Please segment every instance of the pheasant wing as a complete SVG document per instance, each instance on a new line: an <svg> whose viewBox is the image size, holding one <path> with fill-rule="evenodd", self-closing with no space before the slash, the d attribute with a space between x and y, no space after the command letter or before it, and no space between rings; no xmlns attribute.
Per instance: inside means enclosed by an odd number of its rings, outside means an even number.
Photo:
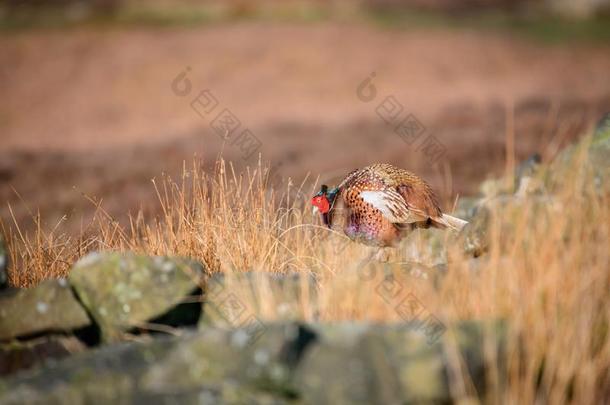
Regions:
<svg viewBox="0 0 610 405"><path fill-rule="evenodd" d="M400 193L392 189L385 189L374 191L362 191L360 195L364 201L377 209L392 223L410 223L424 221L428 218L421 210L410 206Z"/></svg>
<svg viewBox="0 0 610 405"><path fill-rule="evenodd" d="M418 181L407 184L402 184L398 186L397 191L403 198L412 211L415 211L425 219L429 218L434 219L441 217L442 215L436 196L429 185L423 181L418 179Z"/></svg>

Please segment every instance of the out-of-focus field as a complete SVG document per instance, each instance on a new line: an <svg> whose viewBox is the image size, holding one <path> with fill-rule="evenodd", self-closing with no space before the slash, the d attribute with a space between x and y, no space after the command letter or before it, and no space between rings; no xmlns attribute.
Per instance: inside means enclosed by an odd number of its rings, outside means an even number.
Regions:
<svg viewBox="0 0 610 405"><path fill-rule="evenodd" d="M356 167L377 161L389 162L416 171L433 184L448 203L457 194L472 194L481 180L504 169L506 133L514 133L516 159L522 159L537 151L549 159L559 146L572 139L610 107L610 46L600 41L545 41L500 30L475 30L465 26L446 28L394 16L391 24L384 19L280 19L241 18L197 24L86 24L60 29L5 30L0 36L0 93L3 99L0 108L0 217L7 222L17 221L27 229L31 215L39 209L47 226L52 227L62 216L68 220L65 229L78 230L83 219L87 220L96 207L83 194L103 201L103 207L120 221L139 208L158 210L152 179L164 173L178 175L195 153L210 165L220 153L238 166L256 165L256 156L245 162L238 147L227 144L209 126L221 108L229 108L260 141L262 158L279 174L300 181L309 173L330 182ZM402 116L412 113L447 150L438 164L430 164L415 145L406 144L375 112L379 103L392 94L404 107ZM203 90L209 88L220 104L211 116L199 117L189 103ZM177 97L171 89L172 80L188 66L193 89L188 97ZM366 104L356 96L357 86L374 71L378 98Z"/></svg>

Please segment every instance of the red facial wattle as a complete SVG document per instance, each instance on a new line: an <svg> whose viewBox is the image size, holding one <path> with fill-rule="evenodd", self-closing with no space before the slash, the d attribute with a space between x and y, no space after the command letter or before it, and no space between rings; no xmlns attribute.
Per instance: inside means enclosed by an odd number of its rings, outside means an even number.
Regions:
<svg viewBox="0 0 610 405"><path fill-rule="evenodd" d="M316 196L312 198L312 205L316 206L322 214L328 213L330 209L330 205L328 199L324 196Z"/></svg>

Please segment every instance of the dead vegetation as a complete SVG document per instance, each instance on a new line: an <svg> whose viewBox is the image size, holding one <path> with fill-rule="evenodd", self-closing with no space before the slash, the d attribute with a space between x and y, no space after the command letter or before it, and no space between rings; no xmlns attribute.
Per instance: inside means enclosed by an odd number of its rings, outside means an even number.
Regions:
<svg viewBox="0 0 610 405"><path fill-rule="evenodd" d="M551 403L597 403L608 397L610 353L608 330L610 319L609 285L610 202L577 157L568 168L555 173L556 182L549 194L510 200L501 204L492 204L488 252L476 260L463 255L449 234L417 235L403 243L394 261L388 264L370 262L367 248L350 242L340 233L322 228L310 213L309 198L316 187L285 182L282 189L270 189L268 173L262 166L237 174L230 165L219 159L214 173L204 173L196 163L178 181L167 177L153 184L160 203L162 215L148 219L141 213L132 217L128 227L121 226L94 200L97 210L93 222L84 227L78 238L62 234L60 225L48 232L41 227L39 215L33 214L37 229L27 234L16 224L2 224L11 255L10 283L24 288L50 277L65 277L75 260L90 250L128 250L150 254L194 257L207 265L209 271L230 274L252 271L295 274L315 279L319 292L302 291L293 316L306 321L365 320L388 322L405 320L398 307L403 296L412 297L425 312L446 325L458 320L479 319L505 320L509 326L507 374L503 381L496 372L488 400L531 403L541 398ZM261 283L258 295L240 294L263 320L286 317L273 294ZM453 358L456 375L451 383L459 396L474 395L465 366ZM447 247L448 262L441 273L436 273L434 254L430 254L432 239ZM415 260L423 264L424 278L407 265ZM499 369L494 353L489 352L489 368Z"/></svg>

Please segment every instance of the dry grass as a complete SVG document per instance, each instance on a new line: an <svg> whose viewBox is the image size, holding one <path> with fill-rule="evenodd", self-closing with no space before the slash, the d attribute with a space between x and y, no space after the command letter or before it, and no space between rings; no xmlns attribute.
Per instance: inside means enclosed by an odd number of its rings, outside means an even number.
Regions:
<svg viewBox="0 0 610 405"><path fill-rule="evenodd" d="M371 250L348 241L342 234L321 228L311 214L308 202L316 186L306 189L286 182L282 190L273 191L268 186L267 174L262 168L238 175L221 160L214 174L203 173L196 165L177 182L167 178L155 184L163 214L154 220L136 216L128 227L122 227L99 208L94 222L85 228L80 239L57 235L58 231L46 233L39 227L33 236L23 235L17 228L4 226L14 265L9 279L14 285L29 286L49 277L65 276L71 264L86 251L94 249L131 250L151 254L192 256L204 262L212 272L237 273L247 271L302 274L315 276L320 289L316 295L305 289L289 316L307 320L358 320L399 321L404 317L395 308L410 292L426 314L431 314L447 325L456 320L473 319L506 319L509 324L507 385L500 384L491 376L491 389L487 400L514 403L600 403L608 399L610 382L610 341L607 334L610 321L610 225L610 203L608 195L600 195L590 180L590 174L578 162L564 172L555 174L562 178L552 193L552 203L539 197L501 204L492 204L489 253L475 260L463 256L448 234L421 232L405 241L392 262L385 264L367 261ZM258 316L265 319L285 317L282 306L262 281L257 299L243 298ZM437 277L431 271L427 280L405 270L405 262L419 261L429 267L440 257L434 251L440 242L448 247L446 254L449 259L446 275ZM452 380L453 395L467 397L473 395L473 389L457 357L454 362L455 376ZM490 369L494 369L495 358L488 349Z"/></svg>

